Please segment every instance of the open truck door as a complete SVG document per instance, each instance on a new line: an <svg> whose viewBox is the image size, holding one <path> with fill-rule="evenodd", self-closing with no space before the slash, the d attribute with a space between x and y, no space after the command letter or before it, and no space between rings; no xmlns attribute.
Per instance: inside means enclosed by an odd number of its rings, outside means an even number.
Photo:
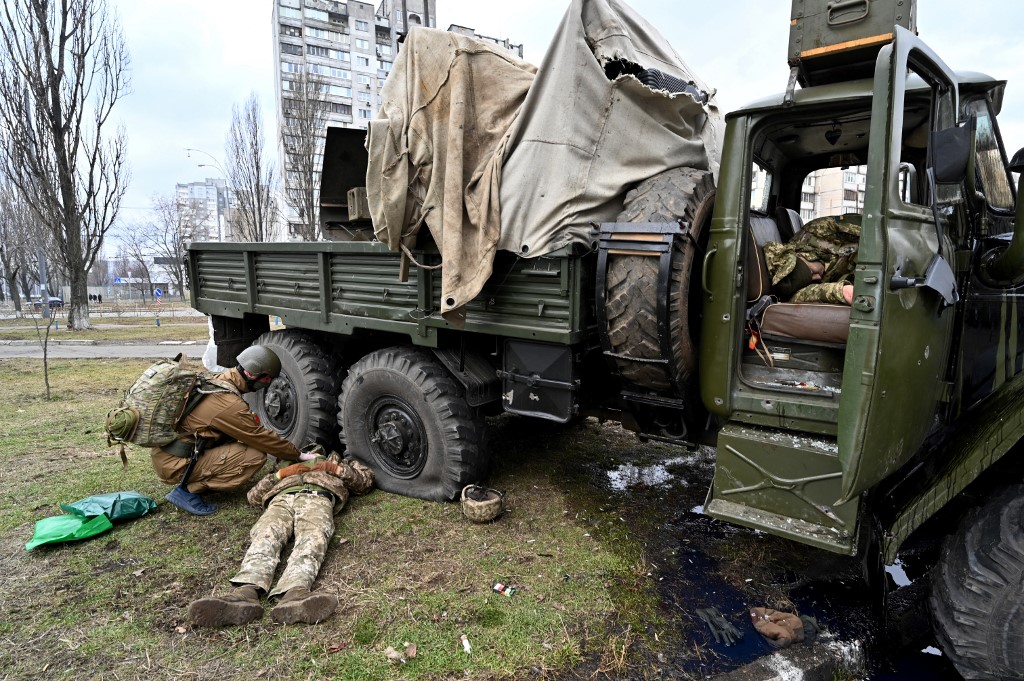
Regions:
<svg viewBox="0 0 1024 681"><path fill-rule="evenodd" d="M957 210L948 210L959 198L961 183L940 184L944 174L939 140L957 128L958 94L954 74L927 45L910 32L897 26L894 41L880 50L875 68L867 183L855 289L840 408L838 447L843 479L841 502L849 501L901 467L916 453L932 428L949 391L948 364L957 291L951 233L956 233ZM924 80L927 90L907 87L914 75ZM906 160L923 167L924 171L908 175Z"/></svg>

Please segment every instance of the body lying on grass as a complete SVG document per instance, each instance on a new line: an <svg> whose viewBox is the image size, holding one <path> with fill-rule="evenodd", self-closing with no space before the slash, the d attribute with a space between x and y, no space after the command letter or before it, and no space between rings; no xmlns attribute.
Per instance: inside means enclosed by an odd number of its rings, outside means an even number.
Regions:
<svg viewBox="0 0 1024 681"><path fill-rule="evenodd" d="M246 495L250 504L266 509L250 533L251 542L237 574L230 581L236 587L227 594L198 599L189 606L189 618L198 626L244 625L262 617L261 595L266 594L269 599L281 598L270 614L276 623L288 624L300 622L314 624L331 615L338 605L337 595L311 591L334 531L334 515L342 510L350 493L364 494L373 486L373 473L369 468L351 459L340 461L339 454L333 453L325 460L293 464L262 478ZM272 580L285 546L294 532L294 546L284 571L272 590Z"/></svg>

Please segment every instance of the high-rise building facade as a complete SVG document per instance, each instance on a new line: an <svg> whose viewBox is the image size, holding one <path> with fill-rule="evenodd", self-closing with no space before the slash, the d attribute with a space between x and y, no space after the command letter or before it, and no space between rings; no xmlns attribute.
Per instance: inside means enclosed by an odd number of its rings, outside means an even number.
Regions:
<svg viewBox="0 0 1024 681"><path fill-rule="evenodd" d="M385 0L379 6L357 1L344 2L329 0L274 0L273 27L275 58L277 65L276 100L279 123L283 132L278 139L283 181L287 187L298 182L295 169L290 166L286 152L290 105L303 73L312 74L322 84L327 102L327 125L366 129L381 101L379 93L390 70L398 47L398 39L413 26L436 27L435 0ZM293 211L287 206L285 218L291 234L297 219ZM321 166L319 157L314 167Z"/></svg>
<svg viewBox="0 0 1024 681"><path fill-rule="evenodd" d="M435 0L384 0L378 5L355 1L311 0L274 0L273 29L276 70L276 106L281 134L278 140L285 194L300 181L288 158L287 149L294 140L289 134L292 112L296 110L295 99L303 73L312 74L322 83L328 106L327 126L365 129L377 113L381 100L380 93L399 49L399 42L412 27L437 27ZM474 29L452 24L448 30L490 42L522 58L523 45L477 34ZM289 234L295 233L298 219L291 207L285 207L285 217ZM313 167L320 168L323 159L317 156Z"/></svg>

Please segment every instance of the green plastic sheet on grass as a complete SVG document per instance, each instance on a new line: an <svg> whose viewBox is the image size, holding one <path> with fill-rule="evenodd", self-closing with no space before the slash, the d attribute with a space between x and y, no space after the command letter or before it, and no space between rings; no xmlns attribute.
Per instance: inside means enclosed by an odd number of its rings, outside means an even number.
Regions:
<svg viewBox="0 0 1024 681"><path fill-rule="evenodd" d="M64 515L44 518L36 522L33 538L26 545L26 550L30 550L40 545L47 544L81 540L100 534L109 530L114 526L106 516L102 515L87 519L79 515Z"/></svg>
<svg viewBox="0 0 1024 681"><path fill-rule="evenodd" d="M68 515L48 517L37 521L32 539L26 545L26 551L41 545L82 540L98 535L112 529L114 521L128 520L144 515L157 506L153 500L136 492L129 491L92 496L70 504L59 505Z"/></svg>
<svg viewBox="0 0 1024 681"><path fill-rule="evenodd" d="M88 518L103 515L112 521L128 520L143 516L156 507L155 501L139 493L131 491L92 496L70 504L61 504L60 508L67 513L82 516Z"/></svg>

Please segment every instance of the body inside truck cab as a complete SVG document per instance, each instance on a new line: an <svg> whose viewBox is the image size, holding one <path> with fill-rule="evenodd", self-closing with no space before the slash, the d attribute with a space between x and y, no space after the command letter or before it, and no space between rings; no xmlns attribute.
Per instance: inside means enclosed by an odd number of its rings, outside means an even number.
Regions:
<svg viewBox="0 0 1024 681"><path fill-rule="evenodd" d="M338 438L371 465L385 490L431 499L451 499L486 473L485 417L505 412L563 422L585 415L614 419L645 437L687 446L716 445L715 475L705 508L709 515L832 551L890 562L911 533L974 483L1024 436L1024 233L1013 176L1024 164L1020 154L1010 163L997 126L1005 82L977 73L954 73L913 31L913 16L883 16L884 35L865 51L844 51L842 28L835 51L803 48L814 16L795 1L793 74L787 91L728 113L717 184L707 169L677 168L629 193L620 219L594 227L592 248L568 247L533 259L499 252L492 276L457 326L438 315L440 250L424 237L406 258L375 240L360 188L367 162L361 130L328 131L321 196L324 231L338 240L305 244L191 244L188 261L193 305L212 316L221 365L253 341L273 347L283 359L283 374L253 407L266 423L294 440ZM792 240L811 216L803 193L827 169L851 170L856 209L836 216L860 227L851 304L793 303L774 293L763 247ZM944 648L962 670L1011 668L1023 653L974 652L964 618L993 619L1000 608L1021 607L1022 554L999 586L978 597L981 573L960 567L965 550L993 555L1009 541L997 531L985 546L963 547L978 527L1005 526L1007 513L1020 513L1024 498L1019 484L965 520L952 542L934 605L954 612L957 599L968 603L938 625ZM982 637L1005 642L1024 635L1018 626ZM270 332L267 315L278 315L288 330ZM651 195L669 197L665 204L645 205Z"/></svg>

